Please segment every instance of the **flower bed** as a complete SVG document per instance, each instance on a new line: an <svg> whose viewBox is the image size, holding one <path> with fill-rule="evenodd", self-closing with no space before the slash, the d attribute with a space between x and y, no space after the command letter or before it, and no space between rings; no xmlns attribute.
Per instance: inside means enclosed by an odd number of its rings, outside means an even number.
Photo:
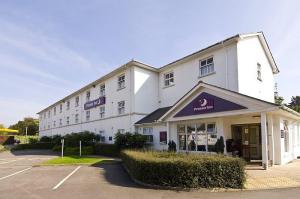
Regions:
<svg viewBox="0 0 300 199"><path fill-rule="evenodd" d="M141 151L136 151L126 150L121 152L121 156L127 169L133 178L146 184L170 187L193 188L243 188L245 181L245 171L244 169L245 163L242 159L224 156L225 155L214 155L192 154L182 154L163 152L157 152L149 151L145 152Z"/></svg>

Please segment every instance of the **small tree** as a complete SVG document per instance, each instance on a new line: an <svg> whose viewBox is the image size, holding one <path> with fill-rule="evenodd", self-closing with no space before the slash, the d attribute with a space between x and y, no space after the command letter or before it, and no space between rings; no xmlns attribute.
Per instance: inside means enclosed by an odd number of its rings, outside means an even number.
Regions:
<svg viewBox="0 0 300 199"><path fill-rule="evenodd" d="M218 138L216 143L215 146L215 152L220 153L224 153L225 143L224 145L224 140L223 136L220 136L219 140Z"/></svg>
<svg viewBox="0 0 300 199"><path fill-rule="evenodd" d="M168 143L168 151L171 152L176 152L176 143L172 140L171 139Z"/></svg>

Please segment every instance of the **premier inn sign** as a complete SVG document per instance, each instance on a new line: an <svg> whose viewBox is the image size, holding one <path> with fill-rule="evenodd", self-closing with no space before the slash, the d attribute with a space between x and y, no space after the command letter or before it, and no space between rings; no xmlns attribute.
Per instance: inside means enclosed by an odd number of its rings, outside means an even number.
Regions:
<svg viewBox="0 0 300 199"><path fill-rule="evenodd" d="M240 105L221 98L210 94L205 92L203 92L200 94L193 100L175 115L174 117L179 117L195 115L210 113L220 112L238 110L242 109L246 109L246 107Z"/></svg>
<svg viewBox="0 0 300 199"><path fill-rule="evenodd" d="M104 97L100 97L96 99L85 103L84 106L84 110L87 110L95 107L98 106L105 104L105 97L103 96Z"/></svg>

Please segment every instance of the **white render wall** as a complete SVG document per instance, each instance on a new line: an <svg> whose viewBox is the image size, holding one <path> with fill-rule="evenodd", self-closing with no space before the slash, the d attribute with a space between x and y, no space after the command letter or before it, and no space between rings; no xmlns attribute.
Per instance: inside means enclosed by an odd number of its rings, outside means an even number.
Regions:
<svg viewBox="0 0 300 199"><path fill-rule="evenodd" d="M244 94L260 99L271 102L274 102L274 77L271 66L264 50L260 41L257 36L241 39L237 44L238 64L238 87L239 87L238 91L243 94ZM261 64L261 71L262 81L257 80L257 63Z"/></svg>
<svg viewBox="0 0 300 199"><path fill-rule="evenodd" d="M219 49L211 52L197 57L191 60L184 63L175 65L171 67L167 68L160 72L159 77L159 91L160 107L164 107L173 105L177 101L200 81L201 81L228 89L235 91L238 91L237 68L237 54L236 43L234 43ZM214 65L215 73L203 77L199 77L199 61L207 58L212 56L214 60ZM174 85L167 87L164 86L164 74L170 72L173 71L174 75Z"/></svg>

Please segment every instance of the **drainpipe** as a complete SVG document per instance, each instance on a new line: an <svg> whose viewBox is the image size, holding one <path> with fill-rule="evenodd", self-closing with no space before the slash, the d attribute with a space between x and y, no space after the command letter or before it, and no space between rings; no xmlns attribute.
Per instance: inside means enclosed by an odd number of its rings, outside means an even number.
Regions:
<svg viewBox="0 0 300 199"><path fill-rule="evenodd" d="M225 88L228 89L228 56L227 47L225 47L224 42L225 41L222 41L222 45L224 50L225 50L225 61L226 59L225 63L226 61L225 66L225 75L226 73L225 78Z"/></svg>

